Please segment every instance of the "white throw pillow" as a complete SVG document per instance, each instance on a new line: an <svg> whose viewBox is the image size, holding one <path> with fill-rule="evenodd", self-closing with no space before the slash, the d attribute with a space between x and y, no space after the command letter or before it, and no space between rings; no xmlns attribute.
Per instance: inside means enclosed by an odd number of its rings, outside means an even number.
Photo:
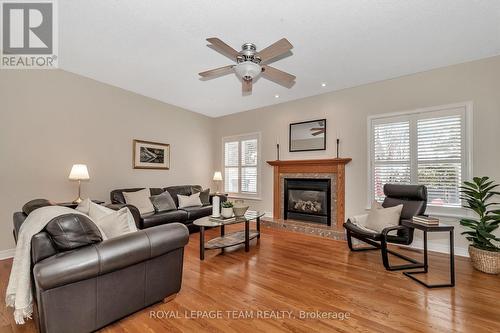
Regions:
<svg viewBox="0 0 500 333"><path fill-rule="evenodd" d="M399 225L399 222L403 205L394 206L394 207L383 208L379 203L375 201L372 206L372 208L365 221L363 221L362 226L368 229L375 231L379 233L386 227L395 226Z"/></svg>
<svg viewBox="0 0 500 333"><path fill-rule="evenodd" d="M136 227L130 228L130 217L133 221L133 217L130 211L127 207L125 207L117 211L113 211L109 214L103 215L99 218L93 219L96 224L103 230L108 239L120 236L124 234L132 232L137 231Z"/></svg>
<svg viewBox="0 0 500 333"><path fill-rule="evenodd" d="M93 202L88 198L87 198L83 200L75 209L80 212L86 215L89 215L90 208L90 204Z"/></svg>
<svg viewBox="0 0 500 333"><path fill-rule="evenodd" d="M155 210L153 205L150 199L151 194L149 189L148 188L134 192L122 192L126 203L135 206L139 211L141 215L154 212Z"/></svg>
<svg viewBox="0 0 500 333"><path fill-rule="evenodd" d="M123 211L120 215L115 213L119 212L93 202L89 199L86 199L80 203L76 209L77 210L89 216L100 229L108 238L115 237L108 235L106 231L101 226L99 221L106 217L111 216L103 220L105 224L111 219L117 218L120 221L117 221L117 231L110 230L112 234L117 234L121 228L120 224L124 221L120 220L123 219ZM125 207L118 211L126 209L127 215L126 213L127 231L125 232L133 232L137 231L137 229L134 218L132 214L128 208Z"/></svg>
<svg viewBox="0 0 500 333"><path fill-rule="evenodd" d="M179 208L202 206L202 203L200 199L200 191L189 196L182 195L178 195L179 204Z"/></svg>

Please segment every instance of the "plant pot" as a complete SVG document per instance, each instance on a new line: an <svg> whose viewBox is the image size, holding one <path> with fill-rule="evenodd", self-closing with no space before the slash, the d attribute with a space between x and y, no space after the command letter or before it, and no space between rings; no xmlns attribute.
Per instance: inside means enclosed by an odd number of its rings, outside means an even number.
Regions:
<svg viewBox="0 0 500 333"><path fill-rule="evenodd" d="M484 250L475 247L470 245L468 249L472 263L474 268L482 272L490 274L500 274L500 252L496 252Z"/></svg>
<svg viewBox="0 0 500 333"><path fill-rule="evenodd" d="M224 206L221 210L221 214L223 218L229 218L233 216L233 209L232 207L228 208L224 208Z"/></svg>

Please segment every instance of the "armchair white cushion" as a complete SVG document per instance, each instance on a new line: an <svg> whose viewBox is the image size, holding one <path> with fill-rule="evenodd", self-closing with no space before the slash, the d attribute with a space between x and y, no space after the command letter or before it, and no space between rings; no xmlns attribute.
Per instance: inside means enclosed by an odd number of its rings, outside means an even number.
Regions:
<svg viewBox="0 0 500 333"><path fill-rule="evenodd" d="M379 202L374 201L370 210L369 214L360 215L354 216L350 218L351 222L355 224L362 229L364 229L369 232L381 233L384 228L390 227L399 225L399 222L403 205L394 206L394 207L383 208Z"/></svg>

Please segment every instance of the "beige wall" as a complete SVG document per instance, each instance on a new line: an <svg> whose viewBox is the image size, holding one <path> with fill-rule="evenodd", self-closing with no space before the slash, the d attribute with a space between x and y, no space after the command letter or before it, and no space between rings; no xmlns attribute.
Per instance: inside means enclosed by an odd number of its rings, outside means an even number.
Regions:
<svg viewBox="0 0 500 333"><path fill-rule="evenodd" d="M346 166L346 208L347 216L362 212L367 204L367 117L376 114L402 111L468 101L474 101L473 175L488 175L500 182L500 56L479 61L458 65L330 93L227 116L217 119L216 124L215 147L220 147L223 136L252 132L262 132L262 157L263 161L276 159L275 146L278 137L281 145L281 159L327 158L335 156L335 139L338 132L341 140L341 157L352 157L352 162ZM327 150L320 152L288 153L288 123L315 119L327 117ZM251 202L252 207L268 212L272 212L272 169L265 161L262 165L262 200ZM220 169L222 161L220 148L216 152L215 167ZM457 243L463 253L467 243L461 236L457 236ZM444 238L434 244L436 250L444 247Z"/></svg>
<svg viewBox="0 0 500 333"><path fill-rule="evenodd" d="M89 79L60 70L18 71L2 70L0 74L0 195L0 251L12 248L14 244L11 233L12 213L19 210L26 201L35 198L48 198L58 201L71 201L76 197L76 183L66 180L73 163L84 163L88 165L91 178L90 182L83 183L83 196L109 201L109 190L120 187L143 186L151 187L191 183L208 185L212 172L212 119L204 116ZM171 167L170 171L156 170L133 170L132 165L132 139L141 139L171 144Z"/></svg>
<svg viewBox="0 0 500 333"><path fill-rule="evenodd" d="M44 197L59 201L71 201L76 195L76 184L66 180L72 163L87 163L92 180L83 184L83 195L107 201L112 188L134 186L157 186L192 183L208 186L214 169L221 169L221 141L223 136L255 132L262 132L262 161L274 160L276 139L281 143L281 159L327 158L335 155L335 139L338 132L341 139L341 156L354 158L346 169L346 215L362 212L366 208L367 174L367 116L466 101L474 101L474 156L473 167L475 175L488 175L500 182L500 92L500 57L487 59L321 95L219 118L213 119L76 75L62 71L0 71L0 185L0 228L0 256L14 245L11 235L12 213L20 209L23 203L35 197ZM288 153L288 123L327 117L327 150L322 152ZM171 171L132 170L132 142L134 138L169 143L172 149ZM262 201L251 201L252 208L272 212L272 169L264 162L262 166ZM440 250L445 248L445 238L439 237L434 243L434 249ZM457 245L462 254L467 244L461 236L457 236Z"/></svg>

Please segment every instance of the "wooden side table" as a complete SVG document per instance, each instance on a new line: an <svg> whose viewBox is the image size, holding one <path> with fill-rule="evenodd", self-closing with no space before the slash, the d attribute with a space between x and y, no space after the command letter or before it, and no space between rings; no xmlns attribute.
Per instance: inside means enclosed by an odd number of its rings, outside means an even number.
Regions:
<svg viewBox="0 0 500 333"><path fill-rule="evenodd" d="M423 231L424 253L424 257L423 270L415 271L411 271L403 272L404 275L423 285L428 288L453 287L455 286L455 279L454 256L454 226L443 224L441 223L437 225L427 225L410 221L402 221L402 225ZM413 275L424 274L428 274L428 245L427 234L430 232L449 232L449 241L450 251L449 255L450 267L450 283L432 284L428 284L419 279Z"/></svg>

